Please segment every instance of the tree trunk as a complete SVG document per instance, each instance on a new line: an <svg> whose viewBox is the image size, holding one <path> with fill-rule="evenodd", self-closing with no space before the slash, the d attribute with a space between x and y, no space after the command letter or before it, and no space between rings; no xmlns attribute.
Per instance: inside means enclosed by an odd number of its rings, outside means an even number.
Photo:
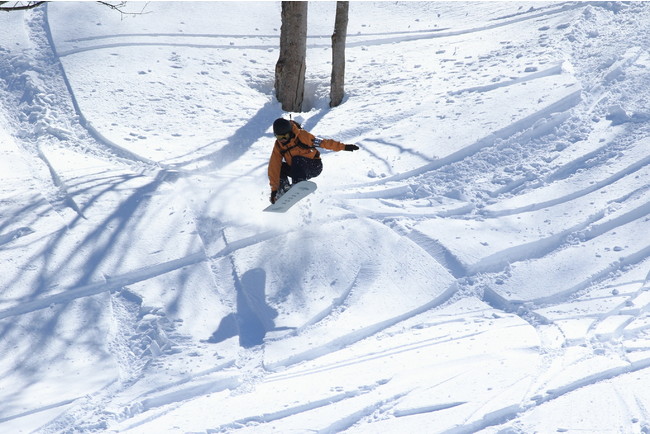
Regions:
<svg viewBox="0 0 650 434"><path fill-rule="evenodd" d="M345 50L348 20L349 1L337 1L334 32L332 36L332 67L330 97L330 107L336 107L342 102L344 94L345 60Z"/></svg>
<svg viewBox="0 0 650 434"><path fill-rule="evenodd" d="M306 63L306 47L308 2L304 1L283 1L281 18L280 53L276 66L275 79L276 96L284 111L300 112L303 104Z"/></svg>

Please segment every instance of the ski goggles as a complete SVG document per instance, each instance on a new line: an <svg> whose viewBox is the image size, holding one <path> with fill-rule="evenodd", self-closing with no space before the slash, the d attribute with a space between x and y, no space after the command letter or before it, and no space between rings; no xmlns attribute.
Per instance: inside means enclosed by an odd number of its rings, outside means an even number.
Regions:
<svg viewBox="0 0 650 434"><path fill-rule="evenodd" d="M277 140L282 141L286 141L290 139L291 137L291 133L288 133L280 135L276 134L275 136Z"/></svg>

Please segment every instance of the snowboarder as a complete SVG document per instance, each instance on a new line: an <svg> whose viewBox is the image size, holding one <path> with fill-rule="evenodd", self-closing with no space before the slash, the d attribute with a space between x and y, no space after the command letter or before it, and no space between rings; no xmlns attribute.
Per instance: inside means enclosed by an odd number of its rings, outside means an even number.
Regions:
<svg viewBox="0 0 650 434"><path fill-rule="evenodd" d="M271 190L270 202L274 204L278 197L288 190L291 185L288 180L290 176L293 184L318 176L321 172L323 167L319 152L316 148L320 147L336 151L354 151L360 148L356 145L345 144L331 139L322 139L301 128L295 121L279 118L273 122L273 131L276 139L268 167L268 174Z"/></svg>

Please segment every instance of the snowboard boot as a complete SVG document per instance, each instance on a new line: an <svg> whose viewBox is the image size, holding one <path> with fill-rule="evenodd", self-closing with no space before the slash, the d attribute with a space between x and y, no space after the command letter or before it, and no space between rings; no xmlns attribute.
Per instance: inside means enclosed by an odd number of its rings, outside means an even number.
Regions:
<svg viewBox="0 0 650 434"><path fill-rule="evenodd" d="M285 193L290 189L291 185L288 179L289 178L281 178L280 180L280 184L277 192L276 199L277 200L278 199Z"/></svg>

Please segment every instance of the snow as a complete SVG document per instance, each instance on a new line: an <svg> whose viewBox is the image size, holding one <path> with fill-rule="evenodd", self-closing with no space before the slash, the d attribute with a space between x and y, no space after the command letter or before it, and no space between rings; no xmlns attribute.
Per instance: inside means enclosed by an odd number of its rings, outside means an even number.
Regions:
<svg viewBox="0 0 650 434"><path fill-rule="evenodd" d="M346 432L357 433L650 432L650 239L650 147L648 3L468 2L351 2L347 45L346 96L341 107L328 107L334 2L310 2L305 109L295 117L313 134L360 145L359 152L323 152L324 171L316 180L319 189L285 214L262 213L269 196L266 168L273 140L270 124L283 113L272 92L280 29L280 2L129 2L127 16L94 2L52 2L33 10L0 14L0 361L0 432L163 432Z"/></svg>

